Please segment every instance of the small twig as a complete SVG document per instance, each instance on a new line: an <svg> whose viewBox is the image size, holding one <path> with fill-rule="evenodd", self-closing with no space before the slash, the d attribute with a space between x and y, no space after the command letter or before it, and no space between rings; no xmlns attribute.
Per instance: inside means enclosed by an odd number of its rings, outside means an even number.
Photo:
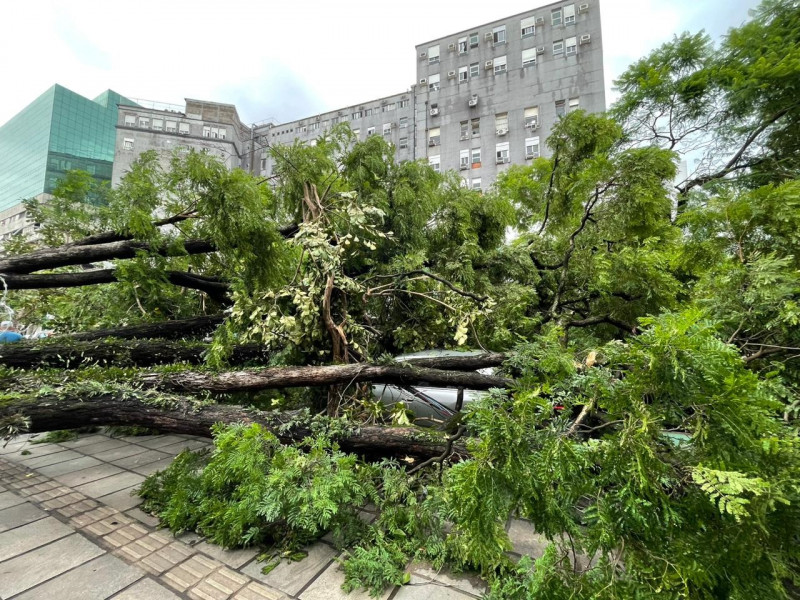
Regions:
<svg viewBox="0 0 800 600"><path fill-rule="evenodd" d="M407 472L408 476L422 469L435 463L440 464L440 471L439 476L441 480L443 463L452 453L452 449L453 443L462 437L466 431L466 427L462 423L454 435L447 438L444 452L439 457L433 457L414 467Z"/></svg>

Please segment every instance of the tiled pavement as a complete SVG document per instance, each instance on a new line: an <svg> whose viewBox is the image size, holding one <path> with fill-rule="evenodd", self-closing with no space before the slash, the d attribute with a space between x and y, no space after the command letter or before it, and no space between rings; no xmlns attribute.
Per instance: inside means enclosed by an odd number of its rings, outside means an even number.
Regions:
<svg viewBox="0 0 800 600"><path fill-rule="evenodd" d="M206 542L193 533L174 538L168 531L157 529L157 520L136 508L141 499L131 494L147 475L166 466L184 447L195 449L209 445L209 440L187 436L171 435L112 438L103 434L91 434L57 444L30 444L28 436L19 436L0 449L0 600L68 599L163 600L189 597L195 600L242 599L293 599L308 600L344 598L366 600L369 595L359 591L346 595L341 589L343 575L336 560L338 552L323 539L308 548L308 557L297 563L282 563L267 575L262 575L256 549L227 551ZM480 597L485 588L478 578L433 571L427 564L412 564L410 585L385 591L382 599L412 600L432 598L463 600ZM509 532L521 552L539 554L542 544L524 522L511 522Z"/></svg>

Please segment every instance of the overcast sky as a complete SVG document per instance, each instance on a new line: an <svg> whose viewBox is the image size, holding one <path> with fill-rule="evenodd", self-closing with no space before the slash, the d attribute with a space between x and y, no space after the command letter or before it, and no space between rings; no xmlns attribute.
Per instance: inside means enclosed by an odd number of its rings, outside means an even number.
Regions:
<svg viewBox="0 0 800 600"><path fill-rule="evenodd" d="M415 45L550 3L546 1L431 0L296 0L292 1L244 0L215 1L139 0L135 3L110 0L6 0L0 9L3 24L0 51L4 90L0 97L0 125L56 82L90 98L110 88L130 98L182 104L185 97L236 104L243 122L250 123L270 118L283 122L404 91L415 81ZM603 31L607 101L613 100L612 83L628 64L681 31L703 29L716 38L747 19L747 11L758 4L758 0L600 0Z"/></svg>

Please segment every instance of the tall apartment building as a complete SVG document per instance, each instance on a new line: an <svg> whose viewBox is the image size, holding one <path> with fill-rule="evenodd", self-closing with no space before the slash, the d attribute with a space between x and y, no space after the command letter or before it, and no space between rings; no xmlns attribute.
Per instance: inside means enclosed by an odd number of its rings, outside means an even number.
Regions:
<svg viewBox="0 0 800 600"><path fill-rule="evenodd" d="M397 160L426 158L436 170L458 170L468 188L487 189L508 164L523 164L548 153L544 143L559 117L579 108L592 112L605 111L602 41L599 0L580 2L559 2L416 45L417 81L407 92L278 125L268 124L254 129L254 152L258 159L250 167L253 172L269 177L275 165L266 149L268 145L292 143L296 140L310 142L336 123L347 122L361 140L370 135L381 135L396 145Z"/></svg>
<svg viewBox="0 0 800 600"><path fill-rule="evenodd" d="M155 103L142 102L120 104L116 124L116 143L111 181L113 186L117 185L139 155L146 150L157 150L162 166L167 167L174 152L191 148L200 151L206 151L222 160L230 169L248 166L250 162L248 150L252 129L241 122L234 105L186 99L184 107Z"/></svg>
<svg viewBox="0 0 800 600"><path fill-rule="evenodd" d="M44 198L52 191L60 177L68 170L79 169L87 171L100 180L111 181L116 139L117 106L122 102L132 103L113 90L107 90L95 99L89 99L56 84L37 98L0 128L0 238L19 233L27 233L32 226L26 219L22 200L35 197Z"/></svg>

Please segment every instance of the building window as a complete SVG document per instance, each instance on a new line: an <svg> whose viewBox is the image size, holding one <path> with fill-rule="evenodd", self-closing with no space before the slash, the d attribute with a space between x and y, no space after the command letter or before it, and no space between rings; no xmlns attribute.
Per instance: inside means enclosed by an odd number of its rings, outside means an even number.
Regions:
<svg viewBox="0 0 800 600"><path fill-rule="evenodd" d="M314 123L310 123L308 127L310 131L314 131L319 129L320 127L320 123L318 122L312 122Z"/></svg>
<svg viewBox="0 0 800 600"><path fill-rule="evenodd" d="M470 153L469 149L460 150L459 165L461 170L469 169L470 163Z"/></svg>
<svg viewBox="0 0 800 600"><path fill-rule="evenodd" d="M555 102L555 109L557 117L563 117L566 113L566 104L565 100L559 100Z"/></svg>
<svg viewBox="0 0 800 600"><path fill-rule="evenodd" d="M565 25L575 24L575 8L574 3L563 7L563 20Z"/></svg>
<svg viewBox="0 0 800 600"><path fill-rule="evenodd" d="M539 143L539 137L525 138L525 159L531 159L537 158L540 156Z"/></svg>
<svg viewBox="0 0 800 600"><path fill-rule="evenodd" d="M152 124L152 129L155 130L159 131L163 130L163 120L161 119L153 119Z"/></svg>
<svg viewBox="0 0 800 600"><path fill-rule="evenodd" d="M493 44L497 45L498 44L504 44L506 41L506 30L505 25L494 27L492 34Z"/></svg>
<svg viewBox="0 0 800 600"><path fill-rule="evenodd" d="M211 127L209 126L203 126L202 131L202 137L207 137L205 138L211 137Z"/></svg>
<svg viewBox="0 0 800 600"><path fill-rule="evenodd" d="M353 129L352 132L354 136L356 139L357 140L359 139L360 129L356 128L357 129Z"/></svg>
<svg viewBox="0 0 800 600"><path fill-rule="evenodd" d="M497 164L507 163L510 161L509 156L509 142L502 142L496 144L496 160Z"/></svg>
<svg viewBox="0 0 800 600"><path fill-rule="evenodd" d="M349 120L347 116L345 115L341 115L339 118L339 123L347 123Z"/></svg>
<svg viewBox="0 0 800 600"><path fill-rule="evenodd" d="M557 40L553 42L553 55L559 55L563 53L564 51L564 44L563 40Z"/></svg>
<svg viewBox="0 0 800 600"><path fill-rule="evenodd" d="M166 132L175 133L177 130L177 122L167 120L166 123Z"/></svg>
<svg viewBox="0 0 800 600"><path fill-rule="evenodd" d="M367 128L367 136L370 136L375 134L375 127L371 127Z"/></svg>
<svg viewBox="0 0 800 600"><path fill-rule="evenodd" d="M409 104L409 100L407 99L403 99L398 102L398 108L403 108L408 106Z"/></svg>
<svg viewBox="0 0 800 600"><path fill-rule="evenodd" d="M439 63L440 58L440 54L439 45L435 45L428 48L427 57L428 55L428 60L429 64Z"/></svg>
<svg viewBox="0 0 800 600"><path fill-rule="evenodd" d="M471 189L475 191L481 191L481 179L482 178L478 177L476 178L472 178L471 183Z"/></svg>
<svg viewBox="0 0 800 600"><path fill-rule="evenodd" d="M391 135L391 130L392 126L391 123L384 123L382 132L384 136L388 136Z"/></svg>
<svg viewBox="0 0 800 600"><path fill-rule="evenodd" d="M428 136L428 141L429 139L428 146L435 146L440 145L440 128L437 127L429 129Z"/></svg>
<svg viewBox="0 0 800 600"><path fill-rule="evenodd" d="M369 108L364 111L365 116L371 116L373 113L373 109L371 108Z"/></svg>
<svg viewBox="0 0 800 600"><path fill-rule="evenodd" d="M476 118L471 120L470 125L471 123L471 137L480 137L480 118Z"/></svg>
<svg viewBox="0 0 800 600"><path fill-rule="evenodd" d="M470 48L475 48L479 46L479 33L475 32L476 33L471 33L469 36L469 44Z"/></svg>
<svg viewBox="0 0 800 600"><path fill-rule="evenodd" d="M382 107L383 112L387 112L396 110L396 103L388 103Z"/></svg>
<svg viewBox="0 0 800 600"><path fill-rule="evenodd" d="M470 135L469 134L469 121L460 121L460 139L462 140L469 139Z"/></svg>
<svg viewBox="0 0 800 600"><path fill-rule="evenodd" d="M538 107L529 107L524 109L524 126L530 129L534 129L538 128L539 122L539 111Z"/></svg>
<svg viewBox="0 0 800 600"><path fill-rule="evenodd" d="M267 159L265 158L261 158L260 161L260 170L263 171L261 172L266 171Z"/></svg>
<svg viewBox="0 0 800 600"><path fill-rule="evenodd" d="M480 71L480 67L479 63L472 63L469 67L470 79L479 77Z"/></svg>
<svg viewBox="0 0 800 600"><path fill-rule="evenodd" d="M180 122L182 123L179 123L179 134L184 135L189 135L190 133L190 125L187 123ZM213 130L212 133L213 135Z"/></svg>
<svg viewBox="0 0 800 600"><path fill-rule="evenodd" d="M531 48L522 50L522 66L523 68L537 65L536 64L536 48Z"/></svg>
<svg viewBox="0 0 800 600"><path fill-rule="evenodd" d="M138 120L138 126L141 128L148 128L149 126L149 118L140 116Z"/></svg>
<svg viewBox="0 0 800 600"><path fill-rule="evenodd" d="M468 49L468 40L466 36L458 39L458 50L459 54L463 54L467 53Z"/></svg>
<svg viewBox="0 0 800 600"><path fill-rule="evenodd" d="M408 117L400 117L399 122L399 127L402 128L406 128L408 125Z"/></svg>
<svg viewBox="0 0 800 600"><path fill-rule="evenodd" d="M508 113L504 112L495 115L496 131L497 135L505 135L508 131Z"/></svg>
<svg viewBox="0 0 800 600"><path fill-rule="evenodd" d="M562 10L563 9L559 8L551 11L551 22L553 26L563 25Z"/></svg>
<svg viewBox="0 0 800 600"><path fill-rule="evenodd" d="M480 168L481 164L481 148L473 148L471 151L471 164L472 168Z"/></svg>
<svg viewBox="0 0 800 600"><path fill-rule="evenodd" d="M521 37L523 38L535 35L535 17L532 16L521 20Z"/></svg>
<svg viewBox="0 0 800 600"><path fill-rule="evenodd" d="M125 115L125 126L130 127L135 127L136 123L136 116L134 115Z"/></svg>
<svg viewBox="0 0 800 600"><path fill-rule="evenodd" d="M441 170L440 165L440 155L429 156L429 163L433 170L438 173Z"/></svg>
<svg viewBox="0 0 800 600"><path fill-rule="evenodd" d="M438 91L440 86L440 74L434 74L429 76L428 81L428 85L429 91Z"/></svg>
<svg viewBox="0 0 800 600"><path fill-rule="evenodd" d="M575 97L577 98L573 98L569 99L569 112L576 111L574 110L579 110L580 106L579 102L579 98Z"/></svg>
<svg viewBox="0 0 800 600"><path fill-rule="evenodd" d="M360 111L358 111L351 114L351 120L354 120L362 118L362 112Z"/></svg>
<svg viewBox="0 0 800 600"><path fill-rule="evenodd" d="M406 149L408 146L408 138L406 137L401 137L399 140L399 148L402 149Z"/></svg>
<svg viewBox="0 0 800 600"><path fill-rule="evenodd" d="M495 58L493 62L494 72L495 76L496 75L504 73L507 71L507 56L506 55Z"/></svg>
<svg viewBox="0 0 800 600"><path fill-rule="evenodd" d="M459 67L458 72L458 79L459 83L468 81L469 74L468 67L464 66L465 67Z"/></svg>
<svg viewBox="0 0 800 600"><path fill-rule="evenodd" d="M576 54L577 50L577 37L570 37L565 40L566 54L568 56Z"/></svg>
<svg viewBox="0 0 800 600"><path fill-rule="evenodd" d="M133 150L134 146L134 139L132 138L124 138L123 143L123 149L126 150Z"/></svg>

